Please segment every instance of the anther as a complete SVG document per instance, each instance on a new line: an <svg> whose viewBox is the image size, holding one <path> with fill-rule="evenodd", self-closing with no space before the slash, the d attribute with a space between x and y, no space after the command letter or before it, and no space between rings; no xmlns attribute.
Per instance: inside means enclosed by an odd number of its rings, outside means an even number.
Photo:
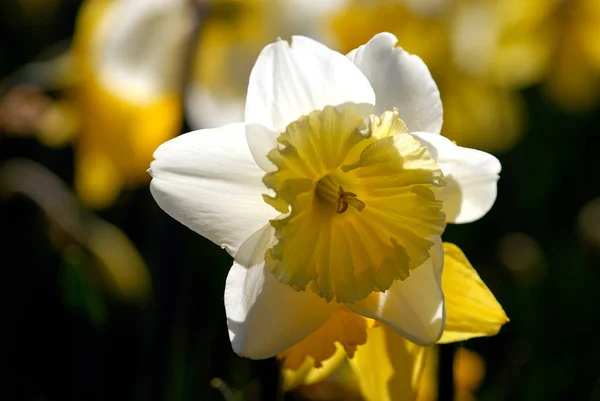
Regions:
<svg viewBox="0 0 600 401"><path fill-rule="evenodd" d="M359 212L363 210L365 206L365 203L359 200L356 194L352 192L348 192L344 191L343 187L339 186L338 194L337 207L337 213L340 214L344 213L348 208L349 205L357 209Z"/></svg>

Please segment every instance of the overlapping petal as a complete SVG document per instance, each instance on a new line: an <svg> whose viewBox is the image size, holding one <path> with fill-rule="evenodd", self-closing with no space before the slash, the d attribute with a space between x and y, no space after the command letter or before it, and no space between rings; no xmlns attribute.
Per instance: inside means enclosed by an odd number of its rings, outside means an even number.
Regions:
<svg viewBox="0 0 600 401"><path fill-rule="evenodd" d="M383 325L370 328L367 333L368 339L366 344L358 348L354 358L350 360L351 366L355 372L361 393L369 401L385 401L412 400L416 397L418 385L425 365L425 348L410 342L388 327Z"/></svg>
<svg viewBox="0 0 600 401"><path fill-rule="evenodd" d="M410 276L404 280L398 280L393 283L389 290L383 293L374 293L364 300L351 304L347 304L350 309L364 316L378 320L390 326L405 338L419 345L431 345L439 339L444 329L445 314L444 297L441 286L441 279L443 263L443 251L441 238L430 238L436 244L430 249L431 257L416 269L410 271Z"/></svg>
<svg viewBox="0 0 600 401"><path fill-rule="evenodd" d="M321 382L336 372L343 364L347 362L346 352L343 346L339 343L335 343L335 353L328 359L324 361L316 368L313 358L306 358L298 370L283 368L283 387L285 391L289 391L295 388L303 385L308 386Z"/></svg>
<svg viewBox="0 0 600 401"><path fill-rule="evenodd" d="M234 263L227 278L225 292L225 305L230 338L234 351L240 355L255 359L262 359L274 356L286 350L312 333L329 319L333 306L309 291L296 291L286 285L279 283L262 263L248 268Z"/></svg>
<svg viewBox="0 0 600 401"><path fill-rule="evenodd" d="M240 244L272 218L276 217L278 213L263 201L261 193L267 191L261 180L264 173L255 163L247 147L244 124L231 124L220 128L196 131L182 135L163 144L156 151L149 171L152 176L151 191L156 201L163 210L186 226L226 249L231 255L235 255Z"/></svg>
<svg viewBox="0 0 600 401"><path fill-rule="evenodd" d="M459 248L455 244L444 243L444 272L442 278L442 287L444 291L446 303L446 323L445 330L438 343L444 343L460 341L475 337L494 335L499 331L502 325L509 321L501 306Z"/></svg>
<svg viewBox="0 0 600 401"><path fill-rule="evenodd" d="M374 113L378 114L398 108L400 117L411 131L424 131L438 134L442 128L443 113L439 90L426 65L418 56L410 54L396 45L398 41L395 36L389 33L381 33L376 35L366 44L354 50L347 56L365 74L374 89L377 101Z"/></svg>
<svg viewBox="0 0 600 401"><path fill-rule="evenodd" d="M435 372L436 363L429 367L429 362L437 362L430 356L435 354L436 348L424 348L407 340L385 324L380 324L367 328L367 342L358 347L352 359L347 359L355 374L354 378L358 383L363 397L367 400L378 400L414 399L417 392L421 395L426 382L419 380L424 370L425 357L423 353L428 352L426 370L432 369L430 373ZM444 272L442 276L442 286L445 295L446 309L446 321L444 333L437 344L461 341L474 337L495 335L508 319L502 308L461 251L456 245L444 242ZM301 385L311 385L329 378L336 382L338 378L331 377L345 359L344 347L336 343L336 353L330 358L324 361L322 367L314 367L313 359L307 358L298 370L284 369L285 388L290 390ZM432 379L426 376L422 380Z"/></svg>
<svg viewBox="0 0 600 401"><path fill-rule="evenodd" d="M265 47L259 56L250 76L245 113L245 122L250 125L260 125L270 129L258 131L250 130L248 134L248 143L253 154L260 166L266 165L266 169L270 168L266 156L269 151L277 146L276 138L289 123L312 111L322 109L328 105L334 106L347 103L375 105L375 95L368 80L360 70L344 56L309 38L294 35L290 44L282 39Z"/></svg>
<svg viewBox="0 0 600 401"><path fill-rule="evenodd" d="M352 358L358 346L365 344L367 340L367 330L373 321L355 313L344 307L340 307L334 310L327 322L320 327L304 339L279 355L279 358L284 359L283 367L287 369L296 370L301 369L306 360L311 360L314 366L321 366L323 362L328 360L336 354L336 344L341 345L348 356Z"/></svg>
<svg viewBox="0 0 600 401"><path fill-rule="evenodd" d="M448 184L437 193L436 197L444 202L444 210L447 216L447 221L453 223L467 223L477 220L483 216L490 210L496 199L497 193L497 183L501 169L501 165L497 158L485 152L458 146L444 136L422 132L411 134L424 145L428 147L431 154L441 168Z"/></svg>

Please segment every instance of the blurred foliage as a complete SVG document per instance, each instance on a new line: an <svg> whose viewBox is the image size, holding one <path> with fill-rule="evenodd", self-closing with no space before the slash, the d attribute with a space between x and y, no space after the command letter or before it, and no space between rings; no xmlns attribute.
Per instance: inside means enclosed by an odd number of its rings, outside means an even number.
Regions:
<svg viewBox="0 0 600 401"><path fill-rule="evenodd" d="M3 383L0 398L10 400L304 400L311 391L282 394L277 360L251 361L236 356L229 345L222 295L230 258L215 245L173 221L156 206L145 184L149 179L141 171L101 210L92 215L74 191L81 120L87 118L67 94L76 81L69 77L69 43L75 32L80 0L4 0L0 4L0 210L3 321L0 339L0 360ZM473 224L448 227L444 240L459 244L512 319L496 337L469 340L459 346L477 352L481 361L465 371L483 370L469 389L480 400L600 400L599 296L600 268L600 182L594 174L600 170L600 127L597 51L600 4L595 0L538 1L456 0L456 6L435 14L410 8L408 0L356 13L359 2L317 21L327 27L332 45L345 52L368 39L375 29L395 32L404 47L423 56L439 80L448 120L445 130L467 146L469 139L457 136L464 132L475 133L471 145L485 147L489 138L500 140L495 148L503 166L496 205L486 217ZM234 74L230 80L245 82L234 67L220 71L220 60L235 60L238 53L252 61L260 48L277 36L280 13L246 21L240 11L261 9L267 2L197 1L200 32L187 59L192 66L207 58L212 71ZM548 47L549 58L534 79L521 79L545 53L524 45L515 60L503 54L493 59L501 65L488 71L516 73L515 84L474 77L460 67L478 55L467 45L461 65L449 43L449 26L474 22L462 8L470 6L497 7L491 17L504 18L503 38L525 38L521 28ZM439 399L449 400L458 388L452 376L456 345L439 347L437 391ZM518 24L508 9L526 4L528 28ZM179 98L171 125L178 125L184 109ZM222 49L215 59L203 51L202 43ZM188 115L178 132L198 126ZM478 25L467 37L487 32L488 24ZM112 133L113 146L121 146L117 131ZM311 29L317 22L300 13ZM519 115L518 123L509 123L513 110ZM186 66L203 79L208 73ZM252 43L236 42L242 33ZM420 45L438 46L442 47L419 50ZM264 33L250 35L252 28ZM132 156L125 150L119 158ZM221 36L208 37L211 30ZM147 152L139 158L150 160Z"/></svg>

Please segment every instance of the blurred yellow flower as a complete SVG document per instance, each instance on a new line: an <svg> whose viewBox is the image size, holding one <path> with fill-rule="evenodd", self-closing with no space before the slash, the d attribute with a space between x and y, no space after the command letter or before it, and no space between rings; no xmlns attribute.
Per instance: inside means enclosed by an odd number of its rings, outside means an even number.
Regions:
<svg viewBox="0 0 600 401"><path fill-rule="evenodd" d="M455 352L453 363L454 401L475 401L475 393L481 384L485 375L486 368L484 359L477 353L466 348L461 347ZM438 399L438 361L439 355L437 347L431 347L426 350L426 361L422 379L418 391L417 401L434 401Z"/></svg>
<svg viewBox="0 0 600 401"><path fill-rule="evenodd" d="M350 50L376 32L386 30L396 34L404 48L422 57L429 66L442 94L446 108L444 134L465 145L490 150L508 149L516 142L523 128L522 101L517 90L542 82L545 92L556 105L570 112L586 112L597 106L600 99L600 2L593 0L464 0L379 0L368 2L353 0L350 5L332 17L332 25L336 33L336 39L342 50Z"/></svg>
<svg viewBox="0 0 600 401"><path fill-rule="evenodd" d="M482 73L498 85L509 88L520 88L542 82L545 92L556 105L570 112L586 112L597 106L600 99L600 2L593 0L453 0L454 11L451 15L452 27L450 34L455 62L465 71Z"/></svg>
<svg viewBox="0 0 600 401"><path fill-rule="evenodd" d="M195 53L190 84L186 90L186 109L189 120L194 128L211 128L234 122L243 121L246 90L251 69L262 48L277 37L288 38L293 35L305 35L327 43L327 28L323 18L330 10L336 8L341 0L328 1L314 0L216 0L207 4Z"/></svg>
<svg viewBox="0 0 600 401"><path fill-rule="evenodd" d="M342 50L349 50L379 30L388 30L398 36L400 45L423 58L428 65L439 87L445 106L444 135L466 146L495 151L508 149L515 144L523 129L522 101L516 89L536 81L540 74L540 63L523 58L523 53L529 54L529 49L537 47L537 33L530 27L535 26L536 20L514 10L508 3L515 3L510 0L430 0L423 2L405 0L395 1L353 2L343 10L332 16L332 24L338 43ZM505 35L512 32L515 25L519 28L518 35Z"/></svg>
<svg viewBox="0 0 600 401"><path fill-rule="evenodd" d="M553 29L553 52L548 61L549 66L548 77L543 87L555 104L570 112L578 113L587 112L598 106L600 99L600 2L593 0L572 0L568 1L552 0L553 11L544 23Z"/></svg>
<svg viewBox="0 0 600 401"><path fill-rule="evenodd" d="M419 400L427 400L436 395L435 382L432 378L433 369L421 380L425 366L425 359L435 362L435 350L411 343L385 325L376 324L362 318L367 326L366 338L349 338L347 333L357 332L350 327L359 324L357 315L350 324L348 317L332 325L346 332L346 338L354 346L348 354L347 345L328 343L333 339L341 337L328 336L322 328L280 355L283 360L284 388L289 391L302 386L311 386L326 380L337 382L345 388L357 385L362 397L369 401L414 400L419 394ZM452 244L444 243L444 270L442 276L442 287L446 301L446 326L439 343L460 341L474 337L495 335L508 320L502 308L460 249ZM472 389L478 385L484 370L483 362L476 356L465 351L460 351L455 362L455 379L457 383L457 391ZM332 356L315 365L326 346L335 348ZM349 379L347 375L338 375L338 371L348 361L354 376ZM352 359L346 358L347 353Z"/></svg>
<svg viewBox="0 0 600 401"><path fill-rule="evenodd" d="M148 177L145 171L156 146L177 134L181 125L182 107L180 94L186 52L194 30L194 10L191 3L184 0L88 0L82 7L78 17L73 47L74 65L78 80L72 95L81 120L81 133L76 142L75 187L82 201L90 207L101 208L113 202L123 187L147 181Z"/></svg>
<svg viewBox="0 0 600 401"><path fill-rule="evenodd" d="M525 119L520 89L543 82L545 90L556 104L570 111L585 111L594 106L600 93L600 34L600 6L596 0L437 0L416 1L412 0L336 1L323 8L320 1L299 2L292 0L249 1L224 0L213 3L205 20L196 53L192 83L187 90L186 107L194 128L215 127L229 122L242 121L243 115L245 86L253 61L262 47L273 36L287 37L292 33L308 34L346 53L385 29L397 36L402 47L424 59L438 84L445 106L444 135L465 146L494 151L503 151L514 146L524 130Z"/></svg>

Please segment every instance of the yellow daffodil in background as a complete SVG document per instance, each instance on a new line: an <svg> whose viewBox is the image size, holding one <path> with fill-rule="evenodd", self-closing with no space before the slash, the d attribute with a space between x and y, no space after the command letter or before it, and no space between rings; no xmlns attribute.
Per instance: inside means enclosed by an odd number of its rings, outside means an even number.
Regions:
<svg viewBox="0 0 600 401"><path fill-rule="evenodd" d="M600 96L600 3L594 0L490 0L486 1L468 0L454 0L451 36L455 60L463 71L483 71L494 82L502 86L520 88L541 82L546 93L556 105L569 112L587 112L598 105Z"/></svg>
<svg viewBox="0 0 600 401"><path fill-rule="evenodd" d="M512 147L520 134L523 122L521 98L516 91L541 82L545 92L556 105L570 112L587 112L598 105L600 98L600 3L595 0L384 0L369 1L353 0L348 7L332 16L332 25L342 50L349 50L383 28L394 33L402 40L400 44L408 50L421 55L431 69L445 100L446 109L444 134L462 144L493 150L502 150Z"/></svg>
<svg viewBox="0 0 600 401"><path fill-rule="evenodd" d="M238 355L259 359L282 354L297 370L308 357L316 366L334 355L338 341L346 354L361 359L390 338L395 351L415 360L418 347L438 342L445 330L453 340L471 322L458 316L459 322L446 321L446 305L440 283L445 252L440 238L447 222L462 223L478 220L494 204L500 163L488 153L460 147L439 134L442 124L442 105L436 85L421 58L403 51L392 34L383 33L344 56L309 38L294 35L290 43L281 39L263 48L251 72L247 93L244 123L234 123L218 128L195 131L166 142L157 149L150 169L152 194L160 207L180 222L226 249L235 258L225 288L225 304L231 343ZM382 336L382 341L367 341L374 336Z"/></svg>
<svg viewBox="0 0 600 401"><path fill-rule="evenodd" d="M327 346L334 346L326 341L332 338L316 338L320 333L316 331L303 341L280 355L284 360L283 365L284 387L288 392L299 388L305 396L320 394L318 390L307 390L305 386L317 386L324 381L337 383L336 390L348 391L354 387L366 401L418 400L423 401L436 399L437 388L436 375L437 349L418 346L408 341L384 325L376 325L367 329L365 345L359 345L352 359L348 360L339 341L335 346L335 353L315 367L313 358ZM444 243L444 268L442 276L442 286L446 303L446 322L444 333L437 343L446 343L464 340L475 337L495 335L508 320L500 305L459 248L452 244ZM463 348L456 355L454 372L457 392L461 400L467 400L477 382L481 380L482 360ZM348 374L344 364L349 364L350 370ZM480 378L467 375L470 371Z"/></svg>
<svg viewBox="0 0 600 401"><path fill-rule="evenodd" d="M275 37L289 38L293 34L306 35L326 42L328 31L325 16L347 0L216 0L210 2L206 2L189 85L186 91L186 105L187 117L194 128L211 128L242 120L244 116L244 102L250 71L261 49Z"/></svg>
<svg viewBox="0 0 600 401"><path fill-rule="evenodd" d="M472 401L476 400L476 392L480 386L485 376L486 368L484 359L476 352L460 346L456 351L453 360L453 369L454 401ZM426 361L422 379L418 389L418 394L417 401L434 401L438 399L438 374L437 372L439 355L437 347L431 347L426 350Z"/></svg>
<svg viewBox="0 0 600 401"><path fill-rule="evenodd" d="M588 112L599 105L600 97L600 2L593 0L572 0L566 1L554 0L547 3L552 3L552 11L544 22L553 32L553 52L548 61L549 74L544 85L546 92L557 105L570 112Z"/></svg>
<svg viewBox="0 0 600 401"><path fill-rule="evenodd" d="M81 120L81 133L76 144L75 187L83 202L91 207L102 208L113 202L123 187L147 181L146 171L154 147L179 133L182 115L181 90L185 59L194 30L194 9L191 2L183 0L90 0L83 5L78 18L74 42L73 57L79 80L73 95Z"/></svg>
<svg viewBox="0 0 600 401"><path fill-rule="evenodd" d="M514 145L522 129L521 97L515 90L516 81L529 81L530 77L517 77L504 73L505 69L496 68L497 60L505 61L504 57L499 56L503 47L499 38L507 23L498 1L442 0L419 2L405 0L364 2L356 0L332 17L332 24L338 43L342 50L348 51L381 29L389 30L400 38L400 45L409 51L420 55L430 68L439 86L445 104L444 135L463 145L494 151L507 149ZM501 80L496 78L496 69L505 74ZM523 63L513 70L520 71Z"/></svg>

